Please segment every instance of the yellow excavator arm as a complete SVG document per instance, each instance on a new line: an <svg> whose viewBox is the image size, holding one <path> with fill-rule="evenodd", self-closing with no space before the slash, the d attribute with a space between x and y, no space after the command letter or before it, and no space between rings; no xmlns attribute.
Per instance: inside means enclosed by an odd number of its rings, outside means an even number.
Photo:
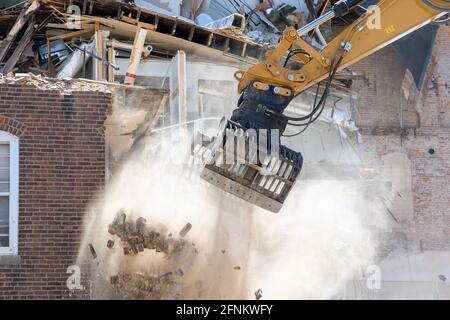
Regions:
<svg viewBox="0 0 450 320"><path fill-rule="evenodd" d="M324 18L319 18L308 25L298 30L291 28L286 29L276 49L267 53L265 60L245 71L239 71L234 75L239 82L238 90L241 94L254 80L254 86L264 90L268 88L268 84L279 86L278 94L289 96L292 90L296 95L304 91L327 77L330 71L331 63L341 48L344 55L343 59L337 71L349 66L429 23L450 11L450 1L446 0L381 0L378 4L368 8L367 12L333 39L323 50L319 51L302 39L303 35L336 16L333 10L324 14ZM291 70L283 65L287 57L292 50L301 50L302 54L298 54L293 58L305 65L299 70ZM353 1L349 8L362 1Z"/></svg>
<svg viewBox="0 0 450 320"><path fill-rule="evenodd" d="M330 90L332 80L338 71L353 64L367 56L440 17L450 11L450 0L379 0L376 5L366 8L356 20L319 51L304 36L335 17L343 16L363 2L363 0L340 0L321 16L298 30L287 28L276 48L266 54L266 59L247 70L236 72L235 76L239 83L238 89L241 94L237 109L233 110L232 120L222 119L219 132L215 138L201 137L200 153L209 157L202 172L201 177L217 187L246 201L273 212L279 212L300 173L303 163L302 153L290 149L280 143L287 125L300 129L297 135L305 131L309 125L318 119L324 109ZM318 86L315 102L308 115L295 117L284 114L284 110L295 97L315 84ZM323 87L322 96L318 97L320 87Z"/></svg>

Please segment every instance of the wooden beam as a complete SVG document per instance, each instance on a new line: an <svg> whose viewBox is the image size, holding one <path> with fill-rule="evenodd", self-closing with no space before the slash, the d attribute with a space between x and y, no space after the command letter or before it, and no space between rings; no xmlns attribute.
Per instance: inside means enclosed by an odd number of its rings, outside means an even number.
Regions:
<svg viewBox="0 0 450 320"><path fill-rule="evenodd" d="M144 23L132 18L126 16L122 16L121 19L122 21L135 25L139 24L144 28L148 30L156 30L155 25L147 23Z"/></svg>
<svg viewBox="0 0 450 320"><path fill-rule="evenodd" d="M13 26L4 40L0 43L0 63L3 61L9 50L16 37L19 32L27 22L36 10L39 8L40 4L38 0L33 0L33 2L27 7L22 10Z"/></svg>
<svg viewBox="0 0 450 320"><path fill-rule="evenodd" d="M24 51L30 42L33 35L35 31L33 18L29 22L26 30L19 42L13 53L7 61L2 70L0 70L0 73L5 74L7 74L12 71Z"/></svg>
<svg viewBox="0 0 450 320"><path fill-rule="evenodd" d="M110 63L110 64L114 64L114 48L110 47L108 49L108 60ZM111 65L109 66L108 67L108 79L106 79L110 82L114 82L114 71Z"/></svg>
<svg viewBox="0 0 450 320"><path fill-rule="evenodd" d="M86 30L75 31L73 32L67 33L60 35L48 38L48 41L53 42L51 41L60 40L64 40L73 38L79 36L93 33L93 30L86 29Z"/></svg>
<svg viewBox="0 0 450 320"><path fill-rule="evenodd" d="M103 35L101 31L100 30L99 24L97 21L95 24L95 51L97 56L103 60L100 60L96 59L95 64L95 80L102 81L104 80L103 73L103 61L104 57L103 48Z"/></svg>
<svg viewBox="0 0 450 320"><path fill-rule="evenodd" d="M124 83L128 85L134 85L135 80L138 67L141 59L143 48L144 47L147 34L147 30L143 28L138 24L138 27L136 31L133 47L131 54L127 71Z"/></svg>
<svg viewBox="0 0 450 320"><path fill-rule="evenodd" d="M187 102L186 65L186 55L184 51L178 50L177 54L172 60L170 74L170 124L178 124L180 125L185 124L187 117L187 111L186 106Z"/></svg>

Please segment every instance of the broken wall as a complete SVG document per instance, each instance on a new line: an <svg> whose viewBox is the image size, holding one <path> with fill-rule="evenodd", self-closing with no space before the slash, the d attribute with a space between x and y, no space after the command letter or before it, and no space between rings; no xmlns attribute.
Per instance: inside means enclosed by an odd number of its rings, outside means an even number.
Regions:
<svg viewBox="0 0 450 320"><path fill-rule="evenodd" d="M406 85L407 91L397 89L404 88L409 76L405 71L403 79L390 71L400 72L404 67L395 58L391 49L384 49L377 57L377 66L366 70L369 86L363 90L358 107L361 117L360 124L362 131L364 158L366 163L376 163L383 170L383 179L391 183L394 191L391 206L391 229L383 235L384 241L380 244L378 264L381 272L381 281L379 289L369 290L367 286L367 278L362 274L356 275L354 280L347 283L345 298L352 299L449 299L449 279L448 257L450 248L450 127L448 122L450 111L449 91L448 87L450 74L449 70L450 26L442 26L438 32L432 57L423 88L418 90ZM403 109L403 124L400 120L399 101L407 101L407 110ZM370 59L360 62L356 67L366 66ZM387 87L390 82L395 87L395 91ZM381 80L383 85L377 86Z"/></svg>
<svg viewBox="0 0 450 320"><path fill-rule="evenodd" d="M389 77L391 68L401 75L402 66L398 63L393 63L391 54L386 54L384 58L378 56L381 62L376 65L378 71L368 68L369 82L377 85L376 97L362 92L358 107L365 125L363 131L363 138L366 153L384 161L386 165L395 165L391 155L400 153L407 157L404 161L404 166L400 166L406 173L411 170L411 184L413 211L409 213L409 218L400 222L395 229L406 234L406 238L416 243L416 247L422 250L450 250L450 214L448 210L450 206L450 184L449 180L450 170L450 130L446 120L450 111L450 102L448 98L449 68L450 27L442 26L438 33L432 60L425 83L415 107L409 114L416 113L416 120L408 123L415 129L406 130L409 118L403 117L405 126L402 130L397 107L401 96L401 91L398 86L402 81L399 76ZM405 216L401 211L404 206L400 206L398 212L393 212L394 215ZM392 83L398 88L394 91L387 87L387 83ZM407 192L409 180L405 177L403 188ZM384 103L386 96L390 98L391 103ZM386 78L380 79L378 74L383 74ZM381 87L377 84L382 82ZM367 101L367 104L360 102Z"/></svg>

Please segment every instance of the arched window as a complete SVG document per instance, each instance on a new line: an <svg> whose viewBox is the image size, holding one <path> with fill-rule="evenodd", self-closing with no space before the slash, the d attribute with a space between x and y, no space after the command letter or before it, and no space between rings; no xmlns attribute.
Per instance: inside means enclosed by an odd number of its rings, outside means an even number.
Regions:
<svg viewBox="0 0 450 320"><path fill-rule="evenodd" d="M0 255L18 255L18 209L19 205L18 201L19 177L19 139L16 137L6 132L0 131Z"/></svg>

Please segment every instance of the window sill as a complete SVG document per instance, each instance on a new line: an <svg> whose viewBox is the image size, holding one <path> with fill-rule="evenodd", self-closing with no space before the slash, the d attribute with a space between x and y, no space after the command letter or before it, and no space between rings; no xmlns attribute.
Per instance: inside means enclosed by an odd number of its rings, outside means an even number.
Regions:
<svg viewBox="0 0 450 320"><path fill-rule="evenodd" d="M0 255L0 267L15 267L20 266L20 264L21 260L20 255Z"/></svg>

